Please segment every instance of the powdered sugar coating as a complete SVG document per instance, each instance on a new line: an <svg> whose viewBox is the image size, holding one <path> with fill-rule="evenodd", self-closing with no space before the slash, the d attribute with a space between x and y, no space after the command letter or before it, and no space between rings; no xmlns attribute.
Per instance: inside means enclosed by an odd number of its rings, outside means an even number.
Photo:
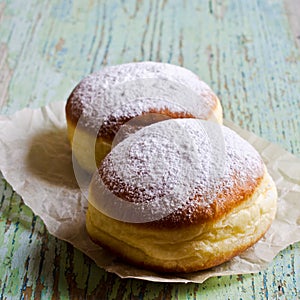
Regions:
<svg viewBox="0 0 300 300"><path fill-rule="evenodd" d="M252 146L227 127L212 122L193 119L172 119L151 125L142 129L121 142L109 153L100 166L99 173L94 176L91 186L94 197L93 205L108 216L127 222L142 223L166 219L173 224L185 222L190 223L199 222L199 212L202 220L213 218L222 211L226 211L231 204L241 202L254 191L264 173L264 165L259 155ZM172 218L167 219L171 214Z"/></svg>
<svg viewBox="0 0 300 300"><path fill-rule="evenodd" d="M138 106L140 111L148 111L150 106L162 109L167 108L171 111L178 112L188 112L199 118L206 119L210 116L217 102L217 98L206 83L202 81L192 72L184 68L170 64L151 62L142 62L138 63L131 63L108 67L83 79L73 91L68 101L68 112L72 114L71 119L77 122L80 118L80 126L88 129L99 130L105 120L109 119L111 114L113 114L117 111L121 112L123 116L131 116L132 112L132 107ZM129 102L137 102L129 106ZM144 102L140 99L146 99L149 101Z"/></svg>
<svg viewBox="0 0 300 300"><path fill-rule="evenodd" d="M152 98L144 98L140 99L135 99L134 101L130 101L119 108L114 110L110 115L104 117L98 135L113 138L124 124L128 126L136 121L140 120L141 122L144 121L146 127L146 121L147 117L151 119L166 119L171 117L169 112L165 111L166 107L171 112L176 112L177 116L188 118L189 117L193 117L193 115L189 113L182 107L178 104L163 100ZM155 120L153 120L148 123L155 123ZM146 111L148 115L143 115ZM155 103L155 110L154 107L154 101Z"/></svg>

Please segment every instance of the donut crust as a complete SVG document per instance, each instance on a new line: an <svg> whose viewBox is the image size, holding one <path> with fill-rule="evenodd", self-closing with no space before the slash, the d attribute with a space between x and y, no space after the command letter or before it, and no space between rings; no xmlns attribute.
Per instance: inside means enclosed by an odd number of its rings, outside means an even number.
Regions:
<svg viewBox="0 0 300 300"><path fill-rule="evenodd" d="M205 222L181 225L176 227L165 227L166 223L157 223L153 226L142 224L130 224L113 219L103 214L89 202L87 216L87 230L92 240L96 243L114 253L122 259L139 267L145 268L160 272L182 272L187 273L211 268L227 261L243 252L257 242L268 230L275 216L277 195L275 184L266 170L263 177L253 194L227 212ZM94 197L92 191L89 197Z"/></svg>

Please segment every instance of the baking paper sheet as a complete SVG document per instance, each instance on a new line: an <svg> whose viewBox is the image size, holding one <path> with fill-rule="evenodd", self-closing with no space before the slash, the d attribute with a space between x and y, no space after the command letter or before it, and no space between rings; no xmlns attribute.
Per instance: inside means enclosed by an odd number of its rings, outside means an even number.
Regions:
<svg viewBox="0 0 300 300"><path fill-rule="evenodd" d="M160 282L196 282L200 283L211 277L221 275L253 273L265 269L278 252L294 242L300 241L300 212L299 208L300 192L300 160L283 149L248 132L229 122L224 123L234 130L247 140L260 152L267 167L277 186L279 196L277 216L270 229L260 241L241 255L217 267L204 271L187 274L161 274L137 268L121 262L114 256L92 242L87 235L85 228L85 214L87 206L87 202L78 187L73 171L71 151L67 138L64 106L64 102L57 102L36 110L26 109L18 112L12 116L0 116L0 168L5 178L33 211L37 215L41 217L50 233L59 238L69 242L93 259L99 266L124 278L135 278Z"/></svg>

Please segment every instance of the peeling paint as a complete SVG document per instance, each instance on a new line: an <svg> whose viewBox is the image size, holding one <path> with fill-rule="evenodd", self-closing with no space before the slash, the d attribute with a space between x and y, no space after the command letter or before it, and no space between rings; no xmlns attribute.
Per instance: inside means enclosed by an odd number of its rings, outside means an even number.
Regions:
<svg viewBox="0 0 300 300"><path fill-rule="evenodd" d="M9 67L8 64L7 60L8 56L8 48L6 44L2 43L1 45L0 43L0 54L1 52L0 61L0 111L7 102L8 100L8 93L9 85L13 72Z"/></svg>

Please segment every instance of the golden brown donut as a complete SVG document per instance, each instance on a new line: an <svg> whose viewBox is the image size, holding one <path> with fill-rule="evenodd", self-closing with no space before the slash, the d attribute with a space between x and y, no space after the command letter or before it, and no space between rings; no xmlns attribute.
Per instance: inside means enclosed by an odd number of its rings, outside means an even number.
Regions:
<svg viewBox="0 0 300 300"><path fill-rule="evenodd" d="M90 75L83 79L74 89L68 99L66 106L66 115L69 139L72 145L73 153L79 164L88 171L93 172L102 159L109 153L113 140L121 125L138 116L146 116L143 120L146 125L168 118L195 118L208 119L222 123L222 110L220 102L217 97L208 86L189 70L171 64L151 62L142 62L124 64L105 68L99 72Z"/></svg>
<svg viewBox="0 0 300 300"><path fill-rule="evenodd" d="M104 247L109 249L125 260L142 267L162 272L191 272L206 269L220 264L239 254L257 242L269 228L275 216L277 195L275 186L260 156L254 148L229 128L212 122L195 119L173 119L153 124L143 128L116 145L101 163L91 182L87 215L87 230L92 240Z"/></svg>

